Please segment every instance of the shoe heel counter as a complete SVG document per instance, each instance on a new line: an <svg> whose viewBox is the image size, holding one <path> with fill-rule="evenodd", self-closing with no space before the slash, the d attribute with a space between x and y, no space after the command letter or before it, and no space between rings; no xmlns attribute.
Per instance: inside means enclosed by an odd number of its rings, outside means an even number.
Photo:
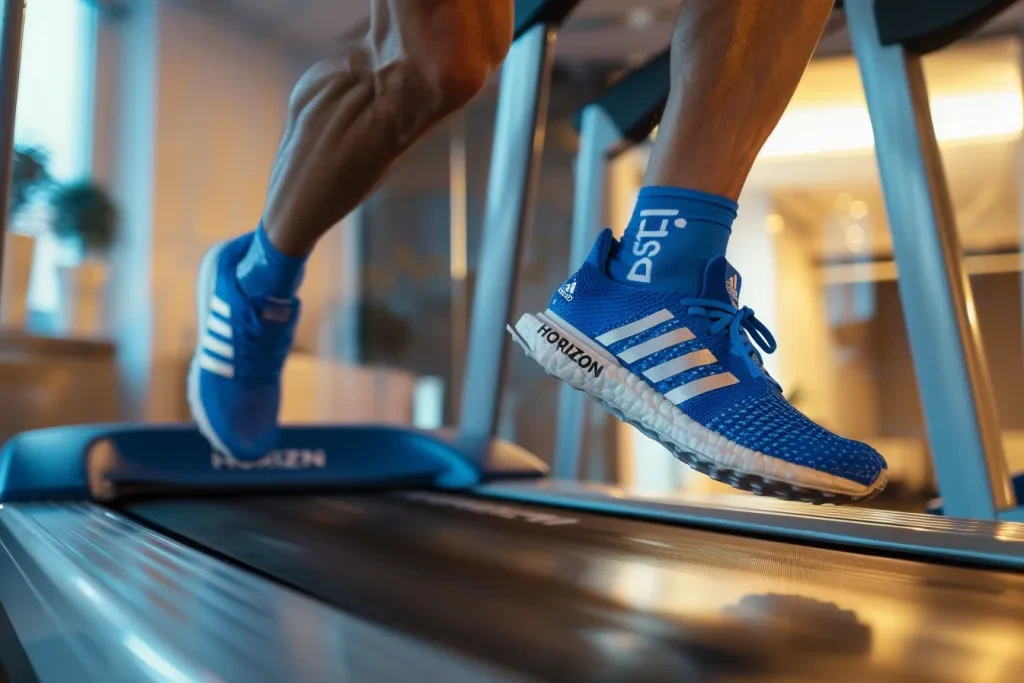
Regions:
<svg viewBox="0 0 1024 683"><path fill-rule="evenodd" d="M553 294L549 303L549 309L565 318L571 309L571 305L579 296L585 296L588 292L595 295L595 284L601 282L614 240L611 230L605 228L599 235L586 259L576 272L571 275Z"/></svg>
<svg viewBox="0 0 1024 683"><path fill-rule="evenodd" d="M611 230L605 227L599 234L585 262L600 271L605 272L612 249L615 244L615 239Z"/></svg>

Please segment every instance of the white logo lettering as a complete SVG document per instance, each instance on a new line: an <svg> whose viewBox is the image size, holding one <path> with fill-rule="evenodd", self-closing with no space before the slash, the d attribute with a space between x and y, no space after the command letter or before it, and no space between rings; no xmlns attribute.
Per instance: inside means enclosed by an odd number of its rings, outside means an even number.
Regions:
<svg viewBox="0 0 1024 683"><path fill-rule="evenodd" d="M326 465L326 452L321 449L286 449L272 451L260 459L252 461L240 461L229 455L216 452L211 452L211 467L215 470L293 470L324 469Z"/></svg>
<svg viewBox="0 0 1024 683"><path fill-rule="evenodd" d="M558 289L558 293L567 301L570 302L573 300L573 296L575 292L577 283L574 279L572 282L562 286Z"/></svg>
<svg viewBox="0 0 1024 683"><path fill-rule="evenodd" d="M653 260L660 252L662 246L659 240L667 236L670 219L678 216L679 210L652 209L640 211L641 220L632 249L632 253L639 258L634 262L627 276L628 280L649 284L652 278ZM649 218L661 218L657 228L649 230L647 224ZM687 223L685 219L677 218L671 223L677 228L685 228Z"/></svg>
<svg viewBox="0 0 1024 683"><path fill-rule="evenodd" d="M642 258L634 262L627 276L628 280L645 283L650 283L651 279L651 269L652 263L649 258Z"/></svg>
<svg viewBox="0 0 1024 683"><path fill-rule="evenodd" d="M738 290L738 276L735 274L726 280L726 286L727 292L731 300L732 306L738 308L738 300L739 295Z"/></svg>

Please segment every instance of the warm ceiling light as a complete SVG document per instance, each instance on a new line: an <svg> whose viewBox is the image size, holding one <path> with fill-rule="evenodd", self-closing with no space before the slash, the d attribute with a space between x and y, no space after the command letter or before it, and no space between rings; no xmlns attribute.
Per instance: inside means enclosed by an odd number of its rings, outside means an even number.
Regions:
<svg viewBox="0 0 1024 683"><path fill-rule="evenodd" d="M867 150L875 145L870 119L866 105L794 107L787 111L761 151L760 158L772 158ZM931 112L936 135L940 142L981 139L1019 135L1024 127L1024 102L1020 90L937 96L931 100Z"/></svg>
<svg viewBox="0 0 1024 683"><path fill-rule="evenodd" d="M849 207L849 211L852 217L859 220L867 216L868 212L868 206L866 202L862 200L855 200L850 203Z"/></svg>
<svg viewBox="0 0 1024 683"><path fill-rule="evenodd" d="M845 241L848 248L851 252L858 253L862 250L866 240L866 234L864 228L859 224L851 224L846 227L845 232Z"/></svg>

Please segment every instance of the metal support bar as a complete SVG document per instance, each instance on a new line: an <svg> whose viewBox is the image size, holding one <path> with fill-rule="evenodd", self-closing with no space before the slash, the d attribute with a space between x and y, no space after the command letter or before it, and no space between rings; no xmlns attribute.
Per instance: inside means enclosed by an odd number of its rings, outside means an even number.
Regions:
<svg viewBox="0 0 1024 683"><path fill-rule="evenodd" d="M367 231L367 208L365 203L356 207L335 229L339 234L340 249L334 253L338 256L341 296L338 303L339 324L335 326L338 331L335 345L332 350L334 357L349 365L358 365L362 360L364 353L361 342L361 311L363 307L364 271L366 256L364 247Z"/></svg>
<svg viewBox="0 0 1024 683"><path fill-rule="evenodd" d="M898 282L933 457L947 516L994 520L998 512L1016 505L1002 449L1000 429L980 338L970 285L963 268L961 246L932 122L920 58L899 45L883 46L879 41L874 0L847 0L846 15L854 50L859 63L875 137L876 153L899 273Z"/></svg>
<svg viewBox="0 0 1024 683"><path fill-rule="evenodd" d="M467 251L468 225L467 151L466 142L467 131L465 114L461 114L449 124L449 184L450 206L449 240L450 248L449 254L451 295L450 308L450 334L451 388L447 393L447 411L453 415L461 399L461 383L464 368L463 364L466 354L469 297L467 280L468 270L468 255ZM452 423L449 418L444 424Z"/></svg>
<svg viewBox="0 0 1024 683"><path fill-rule="evenodd" d="M2 283L2 274L4 251L9 220L14 136L25 12L26 7L25 0L2 0L0 19L0 99L0 283Z"/></svg>
<svg viewBox="0 0 1024 683"><path fill-rule="evenodd" d="M484 221L484 235L475 291L460 414L460 436L472 440L488 439L495 434L503 380L508 339L505 331L515 294L524 235L533 216L539 166L544 140L555 31L547 24L537 24L514 43L503 65Z"/></svg>
<svg viewBox="0 0 1024 683"><path fill-rule="evenodd" d="M606 188L608 153L620 140L619 131L603 107L594 103L584 109L582 116L580 145L577 160L569 266L570 274L578 268L586 258L596 236L603 224L607 194ZM561 383L559 397L556 444L553 471L556 478L577 479L581 474L582 451L586 424L586 396L567 383Z"/></svg>

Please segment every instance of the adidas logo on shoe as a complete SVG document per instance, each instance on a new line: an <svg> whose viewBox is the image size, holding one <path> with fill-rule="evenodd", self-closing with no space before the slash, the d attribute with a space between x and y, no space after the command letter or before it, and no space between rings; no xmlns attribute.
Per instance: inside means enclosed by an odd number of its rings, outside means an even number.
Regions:
<svg viewBox="0 0 1024 683"><path fill-rule="evenodd" d="M575 279L559 288L558 292L567 302L571 302L573 299L577 284Z"/></svg>
<svg viewBox="0 0 1024 683"><path fill-rule="evenodd" d="M726 280L726 289L730 298L733 307L738 308L739 295L738 288L738 274L734 274Z"/></svg>

